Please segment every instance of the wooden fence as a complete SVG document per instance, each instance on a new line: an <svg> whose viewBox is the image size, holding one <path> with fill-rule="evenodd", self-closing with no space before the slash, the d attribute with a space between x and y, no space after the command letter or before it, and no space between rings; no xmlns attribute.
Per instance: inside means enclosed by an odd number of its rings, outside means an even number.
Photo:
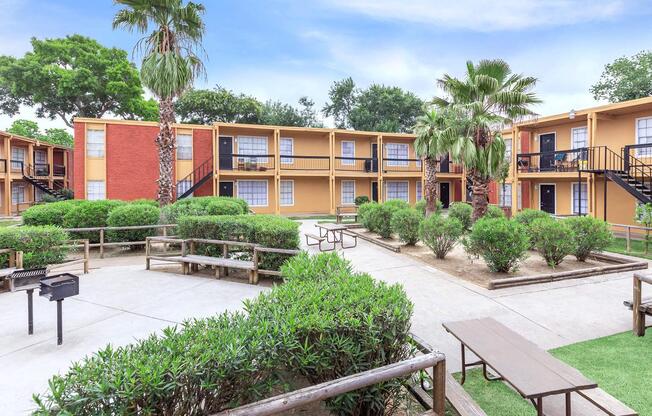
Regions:
<svg viewBox="0 0 652 416"><path fill-rule="evenodd" d="M157 230L162 230L162 237L168 237L168 229L176 227L176 224L164 224L162 225L147 225L133 226L111 227L100 227L78 228L69 228L64 230L70 233L91 232L99 232L99 242L90 244L90 248L99 247L100 258L104 258L104 251L105 247L114 247L140 245L145 245L147 241L132 241L110 242L106 242L106 231L124 231L150 229Z"/></svg>
<svg viewBox="0 0 652 416"><path fill-rule="evenodd" d="M17 251L13 249L0 249L0 255L5 254L9 255L8 262L8 266L11 268L23 269L23 251Z"/></svg>
<svg viewBox="0 0 652 416"><path fill-rule="evenodd" d="M71 260L63 263L61 263L48 266L48 270L54 270L78 264L83 264L83 273L86 274L89 272L90 248L89 240L78 240L70 240L64 245L60 248L72 248L83 247L83 258Z"/></svg>
<svg viewBox="0 0 652 416"><path fill-rule="evenodd" d="M633 225L626 224L622 224L608 223L614 235L618 237L625 238L626 242L626 250L628 253L631 252L631 244L632 240L644 240L645 236L648 232L652 232L652 228L648 227ZM577 215L554 215L553 218L558 219L563 219L573 217Z"/></svg>

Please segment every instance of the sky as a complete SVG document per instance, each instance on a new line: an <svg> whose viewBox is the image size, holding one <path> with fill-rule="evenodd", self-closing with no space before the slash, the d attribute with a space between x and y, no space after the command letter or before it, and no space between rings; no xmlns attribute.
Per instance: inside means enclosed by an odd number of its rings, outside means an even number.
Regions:
<svg viewBox="0 0 652 416"><path fill-rule="evenodd" d="M537 77L539 81L535 91L544 102L534 109L543 116L601 104L592 98L589 89L599 78L605 65L617 58L652 48L652 32L649 28L652 6L649 0L277 0L200 0L206 7L205 21L207 30L204 42L207 77L194 83L196 88L211 88L216 85L255 96L262 100L273 99L295 104L301 96L309 96L321 108L327 100L328 89L334 81L351 76L360 88L375 83L402 87L427 100L439 94L435 81L444 74L462 77L467 60L498 58L506 60L515 72ZM120 8L108 0L0 0L0 55L21 56L30 50L30 38L54 38L76 33L94 38L104 45L123 48L131 53L139 35L111 29L112 16ZM43 128L65 126L58 120L37 120ZM6 129L12 121L9 117L0 114L0 129ZM33 109L23 107L20 118L35 118ZM139 56L132 58L138 66Z"/></svg>

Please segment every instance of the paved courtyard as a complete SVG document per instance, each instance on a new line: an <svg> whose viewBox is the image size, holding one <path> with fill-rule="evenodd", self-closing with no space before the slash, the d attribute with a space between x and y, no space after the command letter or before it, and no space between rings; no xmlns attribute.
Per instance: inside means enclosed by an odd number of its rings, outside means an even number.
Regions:
<svg viewBox="0 0 652 416"><path fill-rule="evenodd" d="M227 310L240 309L242 299L253 297L268 287L270 282L257 286L200 276L186 276L164 271L144 271L144 259L136 257L92 262L93 268L102 265L81 279L80 295L64 301L64 345L56 346L56 305L36 296L34 303L35 324L34 335L28 337L26 325L26 295L22 293L0 293L0 415L27 414L32 407L31 394L45 390L50 375L66 370L71 361L77 360L109 343L119 345L190 318L207 316ZM570 281L490 291L453 277L404 255L393 253L361 240L357 248L344 251L343 255L352 261L357 270L370 273L377 279L402 284L414 303L413 331L447 355L449 370L459 370L459 346L440 326L446 321L492 316L546 349L630 330L632 316L622 305L623 300L631 297L631 272ZM302 223L302 230L313 230L314 220Z"/></svg>

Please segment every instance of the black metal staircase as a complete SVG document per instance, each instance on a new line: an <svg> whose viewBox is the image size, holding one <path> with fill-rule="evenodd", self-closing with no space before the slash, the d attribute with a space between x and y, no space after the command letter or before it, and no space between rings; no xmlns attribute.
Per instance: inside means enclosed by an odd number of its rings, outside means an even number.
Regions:
<svg viewBox="0 0 652 416"><path fill-rule="evenodd" d="M31 184L36 188L41 190L41 191L53 196L56 200L64 200L68 197L62 192L62 186L57 186L56 182L53 182L53 187L50 187L49 181L41 178L49 176L49 165L42 165L34 166L20 162L23 178L27 182Z"/></svg>
<svg viewBox="0 0 652 416"><path fill-rule="evenodd" d="M177 201L192 195L196 190L213 177L213 159L211 156L188 175L177 182L176 186L177 194ZM187 189L183 189L189 184L191 185Z"/></svg>

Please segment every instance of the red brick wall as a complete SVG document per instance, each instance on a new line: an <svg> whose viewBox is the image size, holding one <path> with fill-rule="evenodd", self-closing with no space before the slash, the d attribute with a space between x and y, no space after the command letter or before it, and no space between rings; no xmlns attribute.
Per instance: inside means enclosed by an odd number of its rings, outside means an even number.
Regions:
<svg viewBox="0 0 652 416"><path fill-rule="evenodd" d="M458 201L462 201L462 194L463 196L462 189L462 181L457 179L454 183L454 201L450 201L453 202Z"/></svg>
<svg viewBox="0 0 652 416"><path fill-rule="evenodd" d="M198 129L194 131L193 138L193 162L194 168L198 168L203 163L213 156L212 130L202 130ZM209 180L194 192L194 196L213 196L213 181ZM197 181L202 178L196 178Z"/></svg>
<svg viewBox="0 0 652 416"><path fill-rule="evenodd" d="M75 193L75 199L85 199L85 188L84 190L85 176L84 158L85 150L85 123L79 123L75 122L74 127L74 148L72 154L72 163L73 169L72 174L74 195Z"/></svg>

